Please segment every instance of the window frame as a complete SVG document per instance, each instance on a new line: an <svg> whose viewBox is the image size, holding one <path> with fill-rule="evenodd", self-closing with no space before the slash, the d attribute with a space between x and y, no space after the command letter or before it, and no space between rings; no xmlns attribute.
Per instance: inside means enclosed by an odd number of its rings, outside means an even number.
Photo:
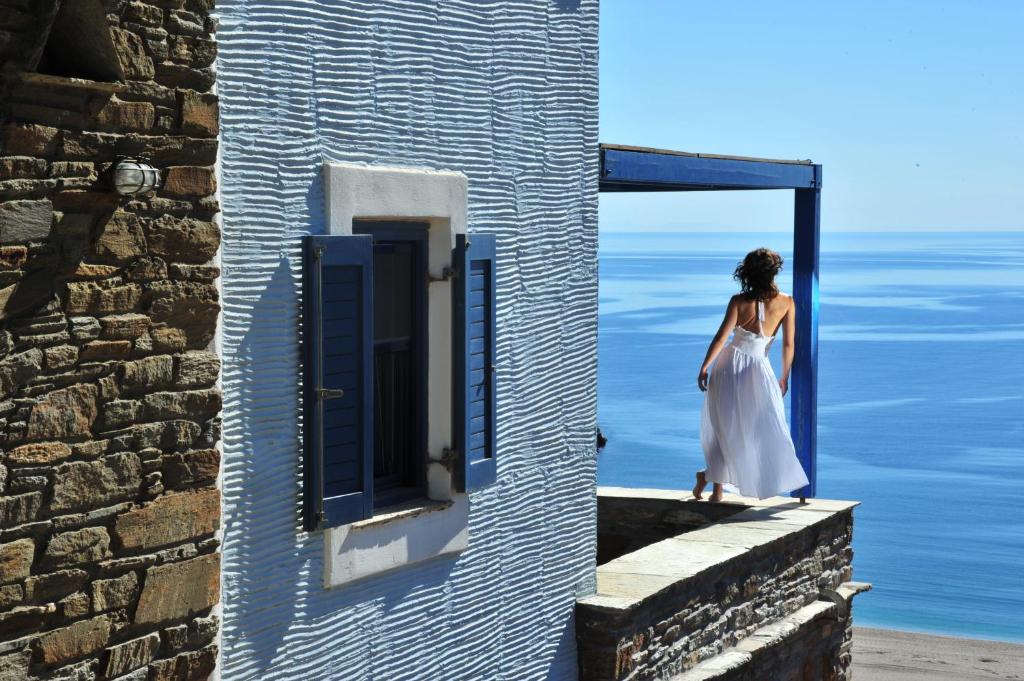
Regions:
<svg viewBox="0 0 1024 681"><path fill-rule="evenodd" d="M413 298L413 323L415 335L415 346L414 353L416 370L415 385L415 429L413 449L408 454L414 485L387 485L374 476L373 487L373 506L374 512L412 500L427 497L427 436L429 412L428 390L429 386L428 361L429 356L428 301L428 243L429 223L422 220L397 221L384 219L354 218L352 222L352 234L357 235L367 235L372 238L374 248L380 242L412 243L415 250L415 269L412 280L422 282ZM374 428L374 450L376 455L377 428Z"/></svg>

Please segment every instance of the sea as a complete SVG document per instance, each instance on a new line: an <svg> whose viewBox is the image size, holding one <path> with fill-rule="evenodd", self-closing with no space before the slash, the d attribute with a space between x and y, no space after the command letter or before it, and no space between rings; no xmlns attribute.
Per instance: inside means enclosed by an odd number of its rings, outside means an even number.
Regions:
<svg viewBox="0 0 1024 681"><path fill-rule="evenodd" d="M826 231L821 236L818 443L818 497L862 501L854 516L854 580L872 582L874 590L857 598L854 618L858 625L1024 643L1024 233L863 233ZM599 456L598 484L631 487L689 489L703 461L699 438L702 395L695 384L699 366L731 295L738 291L731 273L746 251L762 246L774 248L787 259L779 283L790 291L792 236L786 233L602 232L600 242L599 363L599 424L609 443ZM771 361L780 370L779 343L774 343Z"/></svg>

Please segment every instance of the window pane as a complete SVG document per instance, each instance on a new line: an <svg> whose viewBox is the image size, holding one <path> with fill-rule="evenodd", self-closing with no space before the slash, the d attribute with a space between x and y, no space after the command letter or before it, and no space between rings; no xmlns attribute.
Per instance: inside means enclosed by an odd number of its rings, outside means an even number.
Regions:
<svg viewBox="0 0 1024 681"><path fill-rule="evenodd" d="M383 242L375 244L374 261L374 328L375 342L402 341L408 342L413 332L414 321L413 314L413 293L414 245L407 243L393 243Z"/></svg>
<svg viewBox="0 0 1024 681"><path fill-rule="evenodd" d="M417 309L425 283L418 280L420 251L415 243L383 241L375 242L374 253L375 418L375 454L374 471L377 489L418 485L416 457L423 454L416 445L419 437L419 427L417 401L422 369L418 364L421 339L417 337L418 314Z"/></svg>

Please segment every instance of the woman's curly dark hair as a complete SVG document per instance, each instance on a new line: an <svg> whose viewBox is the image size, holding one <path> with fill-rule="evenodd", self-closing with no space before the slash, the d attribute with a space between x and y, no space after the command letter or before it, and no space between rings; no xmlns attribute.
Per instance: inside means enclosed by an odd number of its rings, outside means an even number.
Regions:
<svg viewBox="0 0 1024 681"><path fill-rule="evenodd" d="M740 284L742 292L753 300L768 300L774 297L780 292L774 280L783 265L783 259L778 253L766 248L759 248L747 254L742 262L737 265L733 276Z"/></svg>

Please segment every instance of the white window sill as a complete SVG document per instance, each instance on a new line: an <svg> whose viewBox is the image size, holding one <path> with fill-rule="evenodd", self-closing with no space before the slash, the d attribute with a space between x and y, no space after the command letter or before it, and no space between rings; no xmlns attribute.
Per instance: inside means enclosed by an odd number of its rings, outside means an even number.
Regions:
<svg viewBox="0 0 1024 681"><path fill-rule="evenodd" d="M324 586L329 589L443 556L457 555L468 546L468 496L458 493L449 501L417 501L388 508L372 518L347 525L329 529L324 532Z"/></svg>

